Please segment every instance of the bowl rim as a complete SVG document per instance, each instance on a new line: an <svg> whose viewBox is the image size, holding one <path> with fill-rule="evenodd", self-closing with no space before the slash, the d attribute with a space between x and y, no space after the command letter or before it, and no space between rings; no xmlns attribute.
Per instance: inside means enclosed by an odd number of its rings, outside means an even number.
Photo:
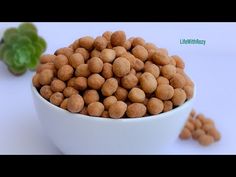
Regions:
<svg viewBox="0 0 236 177"><path fill-rule="evenodd" d="M170 111L165 112L155 115L147 116L143 117L131 118L122 118L118 119L99 117L85 115L78 113L72 113L59 107L55 105L54 105L41 96L37 90L33 85L31 82L31 89L34 95L44 103L56 111L62 112L67 114L70 115L70 114L73 115L72 117L76 116L77 117L80 119L87 119L99 121L120 121L124 122L129 121L133 122L134 121L144 121L156 119L161 119L169 117L182 109L183 109L193 102L196 96L196 85L194 85L194 92L193 97L185 102L181 105L175 108Z"/></svg>

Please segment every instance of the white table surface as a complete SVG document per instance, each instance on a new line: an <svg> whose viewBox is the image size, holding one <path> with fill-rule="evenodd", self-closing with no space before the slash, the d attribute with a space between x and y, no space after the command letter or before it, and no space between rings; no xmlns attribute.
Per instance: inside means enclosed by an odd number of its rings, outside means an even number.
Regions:
<svg viewBox="0 0 236 177"><path fill-rule="evenodd" d="M191 140L187 141L176 140L171 147L166 148L163 154L236 154L236 118L234 112L236 109L236 78L236 23L36 23L40 34L48 41L48 47L46 53L52 53L58 48L66 46L79 37L87 35L96 36L107 30L113 31L119 29L125 30L128 36L141 36L149 42L154 42L157 46L167 48L170 54L177 54L183 57L186 63L186 68L187 72L195 82L197 87L197 97L194 106L197 112L201 112L215 120L216 125L222 135L222 140L208 147L202 147L196 142ZM30 86L33 73L29 71L22 76L17 77L10 74L4 64L0 61L0 154L60 154L60 152L51 142L44 133L36 114L32 99ZM206 45L180 45L179 40L184 38L196 38L206 40ZM0 30L12 26L17 26L18 23L0 23Z"/></svg>

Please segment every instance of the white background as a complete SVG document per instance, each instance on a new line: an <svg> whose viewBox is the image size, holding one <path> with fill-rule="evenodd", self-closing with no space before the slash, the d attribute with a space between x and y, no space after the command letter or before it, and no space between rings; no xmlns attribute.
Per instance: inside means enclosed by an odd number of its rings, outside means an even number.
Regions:
<svg viewBox="0 0 236 177"><path fill-rule="evenodd" d="M194 81L197 87L197 97L194 106L196 110L215 120L216 125L222 135L222 140L208 147L202 147L196 142L191 140L187 141L176 140L172 146L167 148L164 153L169 154L236 154L236 119L234 111L236 110L236 46L236 23L35 23L38 28L39 34L45 38L48 44L47 53L53 53L56 49L67 46L77 38L88 35L95 37L108 30L113 31L120 29L124 30L128 37L135 36L143 37L146 41L154 43L159 47L167 48L170 54L177 54L184 58L186 65L186 71ZM30 86L33 73L29 71L22 76L17 77L10 74L4 64L0 61L0 154L60 154L60 152L50 141L45 135L36 115L35 109L33 105ZM186 39L186 38L206 40L206 45L180 45L180 39ZM19 25L17 23L0 23L0 31L6 28Z"/></svg>

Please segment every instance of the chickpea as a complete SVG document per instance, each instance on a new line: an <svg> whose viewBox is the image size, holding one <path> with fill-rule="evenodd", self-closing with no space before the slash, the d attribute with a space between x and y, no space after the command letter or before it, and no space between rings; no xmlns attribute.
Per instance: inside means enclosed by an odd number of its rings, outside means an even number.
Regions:
<svg viewBox="0 0 236 177"><path fill-rule="evenodd" d="M118 101L114 103L115 104L110 105L108 112L109 112L110 117L115 119L123 117L123 116L125 113L127 109L127 104L122 101Z"/></svg>
<svg viewBox="0 0 236 177"><path fill-rule="evenodd" d="M41 85L39 81L39 77L40 77L38 73L36 73L33 77L32 82L34 86L34 87L39 88Z"/></svg>
<svg viewBox="0 0 236 177"><path fill-rule="evenodd" d="M110 41L112 33L111 31L107 31L105 32L104 32L102 36L108 41Z"/></svg>
<svg viewBox="0 0 236 177"><path fill-rule="evenodd" d="M67 103L67 107L68 111L75 113L75 112L79 112L83 109L84 105L84 101L82 97L78 94L75 94L71 95L68 99Z"/></svg>
<svg viewBox="0 0 236 177"><path fill-rule="evenodd" d="M214 121L213 120L209 118L205 118L203 121L203 124L206 124L204 125L209 124L215 126L214 123Z"/></svg>
<svg viewBox="0 0 236 177"><path fill-rule="evenodd" d="M195 128L194 124L188 121L187 121L185 125L185 129L186 128L190 130L190 132L192 132L196 129Z"/></svg>
<svg viewBox="0 0 236 177"><path fill-rule="evenodd" d="M129 93L128 96L129 100L133 102L134 103L140 103L144 102L145 98L145 94L144 91L139 88L132 88Z"/></svg>
<svg viewBox="0 0 236 177"><path fill-rule="evenodd" d="M136 73L135 69L132 68L129 73L130 74L136 75Z"/></svg>
<svg viewBox="0 0 236 177"><path fill-rule="evenodd" d="M77 90L82 91L86 89L88 84L87 81L88 83L87 78L83 77L77 77L74 81L74 86Z"/></svg>
<svg viewBox="0 0 236 177"><path fill-rule="evenodd" d="M88 79L88 86L93 89L97 90L100 89L105 81L105 79L101 76L98 74L93 74L89 76Z"/></svg>
<svg viewBox="0 0 236 177"><path fill-rule="evenodd" d="M88 50L92 50L93 48L94 42L94 38L93 38L89 36L85 36L85 37L79 39L79 43L80 47L82 47Z"/></svg>
<svg viewBox="0 0 236 177"><path fill-rule="evenodd" d="M72 51L74 50L68 47L65 47L63 48L58 49L55 53L55 55L63 55L67 57L68 59L74 52Z"/></svg>
<svg viewBox="0 0 236 177"><path fill-rule="evenodd" d="M142 117L146 114L146 110L147 110L145 105L141 103L134 103L130 104L127 108L127 109L126 113L128 117L133 118Z"/></svg>
<svg viewBox="0 0 236 177"><path fill-rule="evenodd" d="M215 141L219 141L221 139L221 135L220 135L219 131L218 131L214 128L213 128L208 131L208 135L212 136L213 137Z"/></svg>
<svg viewBox="0 0 236 177"><path fill-rule="evenodd" d="M101 117L108 118L109 118L109 114L108 111L103 111L102 115L101 116Z"/></svg>
<svg viewBox="0 0 236 177"><path fill-rule="evenodd" d="M102 49L100 56L101 59L104 63L108 62L106 63L112 63L116 56L116 52L112 49L104 49L103 51Z"/></svg>
<svg viewBox="0 0 236 177"><path fill-rule="evenodd" d="M59 55L57 55L53 61L54 65L56 69L60 69L61 67L68 64L68 60L66 56L61 54Z"/></svg>
<svg viewBox="0 0 236 177"><path fill-rule="evenodd" d="M135 46L132 50L132 54L137 58L144 62L146 59L147 61L148 56L148 52L143 46L139 45Z"/></svg>
<svg viewBox="0 0 236 177"><path fill-rule="evenodd" d="M169 84L169 80L166 78L162 76L159 76L157 79L157 85L165 84Z"/></svg>
<svg viewBox="0 0 236 177"><path fill-rule="evenodd" d="M41 96L46 99L48 100L50 98L53 93L49 85L45 85L41 87L40 92Z"/></svg>
<svg viewBox="0 0 236 177"><path fill-rule="evenodd" d="M172 102L174 106L178 106L182 105L185 101L186 99L186 95L183 89L179 88L175 89L174 90L174 94L172 98Z"/></svg>
<svg viewBox="0 0 236 177"><path fill-rule="evenodd" d="M151 50L152 49L157 50L157 46L155 44L151 43L145 43L144 48L145 46L146 50ZM139 45L140 45L140 44L139 43Z"/></svg>
<svg viewBox="0 0 236 177"><path fill-rule="evenodd" d="M204 145L202 146L207 146L213 143L214 141L213 137L212 136L203 134L204 135L201 135L198 139L199 144Z"/></svg>
<svg viewBox="0 0 236 177"><path fill-rule="evenodd" d="M145 46L145 40L140 37L136 37L132 39L132 47L135 47L139 45L141 46Z"/></svg>
<svg viewBox="0 0 236 177"><path fill-rule="evenodd" d="M183 61L179 56L175 55L174 55L170 57L174 59L176 63L176 67L184 69L185 67L185 65Z"/></svg>
<svg viewBox="0 0 236 177"><path fill-rule="evenodd" d="M73 77L67 81L67 87L74 87L75 83L74 85L74 82L76 78L77 77Z"/></svg>
<svg viewBox="0 0 236 177"><path fill-rule="evenodd" d="M127 52L125 53L124 53L120 56L126 58L130 63L130 67L133 68L135 64L135 61L138 60L141 62L143 61L140 60L135 58L131 53Z"/></svg>
<svg viewBox="0 0 236 177"><path fill-rule="evenodd" d="M147 104L147 108L149 113L153 115L158 114L162 112L164 108L163 102L159 99L157 98L150 98Z"/></svg>
<svg viewBox="0 0 236 177"><path fill-rule="evenodd" d="M84 59L83 55L79 53L74 53L76 54L72 54L69 59L70 60L68 60L70 65L74 68L77 69L75 68L81 64L84 64Z"/></svg>
<svg viewBox="0 0 236 177"><path fill-rule="evenodd" d="M74 72L73 68L71 68L73 67L69 65L65 65L61 67L58 71L57 75L60 80L65 81L69 80L72 76Z"/></svg>
<svg viewBox="0 0 236 177"><path fill-rule="evenodd" d="M164 105L163 112L167 112L173 109L173 103L170 101L164 101L163 103Z"/></svg>
<svg viewBox="0 0 236 177"><path fill-rule="evenodd" d="M91 103L100 101L99 100L99 95L97 91L95 90L86 90L84 93L83 98L86 105L89 105Z"/></svg>
<svg viewBox="0 0 236 177"><path fill-rule="evenodd" d="M194 121L196 129L198 129L202 128L202 124L200 120L196 119L194 120L196 121Z"/></svg>
<svg viewBox="0 0 236 177"><path fill-rule="evenodd" d="M101 116L104 110L104 105L102 103L98 102L93 102L89 104L87 108L87 111L90 116L94 116L97 117Z"/></svg>
<svg viewBox="0 0 236 177"><path fill-rule="evenodd" d="M196 130L192 133L192 135L193 139L197 140L200 136L205 135L205 133L202 129L198 129Z"/></svg>
<svg viewBox="0 0 236 177"><path fill-rule="evenodd" d="M63 94L60 92L56 92L52 94L50 98L50 102L55 105L58 106L61 104L64 98Z"/></svg>
<svg viewBox="0 0 236 177"><path fill-rule="evenodd" d="M85 62L86 61L89 59L90 54L89 53L86 49L82 48L77 48L75 51L75 53L80 53L83 57Z"/></svg>
<svg viewBox="0 0 236 177"><path fill-rule="evenodd" d="M125 89L119 86L118 87L114 95L117 99L117 100L121 101L125 101L128 95L128 91Z"/></svg>
<svg viewBox="0 0 236 177"><path fill-rule="evenodd" d="M171 79L176 74L176 70L175 66L169 64L167 65L166 65L161 68L161 72L162 76L168 79Z"/></svg>
<svg viewBox="0 0 236 177"><path fill-rule="evenodd" d="M44 70L40 72L39 77L39 83L42 85L49 85L51 82L53 78L53 71L49 69L44 69Z"/></svg>
<svg viewBox="0 0 236 177"><path fill-rule="evenodd" d="M72 43L72 47L75 51L78 47L79 49L79 40L78 39L76 40Z"/></svg>
<svg viewBox="0 0 236 177"><path fill-rule="evenodd" d="M109 79L109 78L113 77L112 64L108 63L104 63L103 66L102 73L101 74L105 79Z"/></svg>
<svg viewBox="0 0 236 177"><path fill-rule="evenodd" d="M106 110L108 110L110 106L116 102L117 102L117 98L114 96L110 96L108 97L107 97L103 100L103 104Z"/></svg>
<svg viewBox="0 0 236 177"><path fill-rule="evenodd" d="M101 54L101 52L95 49L90 53L91 57L96 57L100 58Z"/></svg>
<svg viewBox="0 0 236 177"><path fill-rule="evenodd" d="M100 73L102 71L103 67L103 62L100 58L96 57L91 58L90 61L89 59L87 63L88 65L89 71L92 73Z"/></svg>
<svg viewBox="0 0 236 177"><path fill-rule="evenodd" d="M158 78L160 74L160 70L158 66L154 64L150 64L146 62L144 66L144 72L148 72L152 74L155 78Z"/></svg>
<svg viewBox="0 0 236 177"><path fill-rule="evenodd" d="M197 116L196 115L196 110L194 109L192 109L190 115L193 117Z"/></svg>
<svg viewBox="0 0 236 177"><path fill-rule="evenodd" d="M158 85L156 90L155 93L156 97L162 100L168 100L172 98L174 94L174 88L171 86L167 84L160 84L162 85Z"/></svg>
<svg viewBox="0 0 236 177"><path fill-rule="evenodd" d="M174 58L172 57L170 57L170 63L168 63L174 66L176 66L176 62ZM176 71L177 73L177 68Z"/></svg>
<svg viewBox="0 0 236 177"><path fill-rule="evenodd" d="M112 33L110 41L111 41L112 46L123 46L123 44L124 44L126 40L126 36L124 31L117 31L113 33Z"/></svg>
<svg viewBox="0 0 236 177"><path fill-rule="evenodd" d="M139 80L142 74L142 72L137 72L136 75L137 79Z"/></svg>
<svg viewBox="0 0 236 177"><path fill-rule="evenodd" d="M51 62L52 63L56 56L54 55L49 54L45 54L41 56L40 57L40 62L41 64L45 64Z"/></svg>
<svg viewBox="0 0 236 177"><path fill-rule="evenodd" d="M41 72L45 69L49 69L52 70L54 75L56 74L56 69L54 65L54 63L45 63L47 64L42 64L38 65L36 69L36 73L40 73Z"/></svg>
<svg viewBox="0 0 236 177"><path fill-rule="evenodd" d="M123 47L127 50L130 50L131 48L131 42L127 40L126 40L124 44L123 43Z"/></svg>
<svg viewBox="0 0 236 177"><path fill-rule="evenodd" d="M95 39L94 43L94 47L98 50L100 51L106 48L107 46L108 41L106 40L107 39L101 36L99 36Z"/></svg>
<svg viewBox="0 0 236 177"><path fill-rule="evenodd" d="M144 65L143 61L139 60L140 59L135 59L133 65L133 69L134 67L135 71L138 71L136 72L143 70L144 66Z"/></svg>
<svg viewBox="0 0 236 177"><path fill-rule="evenodd" d="M91 73L89 70L88 64L81 64L76 68L75 75L77 77L88 77Z"/></svg>
<svg viewBox="0 0 236 177"><path fill-rule="evenodd" d="M215 125L209 124L204 124L202 128L206 133L208 133L210 129L216 128L213 126Z"/></svg>
<svg viewBox="0 0 236 177"><path fill-rule="evenodd" d="M185 140L191 138L191 132L186 128L184 128L180 134L180 136L179 134L180 139Z"/></svg>
<svg viewBox="0 0 236 177"><path fill-rule="evenodd" d="M161 52L155 52L152 56L152 60L155 64L160 65L166 65L170 63L170 58L168 57L169 56Z"/></svg>
<svg viewBox="0 0 236 177"><path fill-rule="evenodd" d="M104 96L110 96L114 93L115 93L118 87L118 83L116 79L114 78L109 78L111 79L107 79L102 86L101 91Z"/></svg>
<svg viewBox="0 0 236 177"><path fill-rule="evenodd" d="M133 88L134 87L138 84L138 80L136 76L133 74L131 73L125 76L121 79L121 84L124 88L129 89Z"/></svg>
<svg viewBox="0 0 236 177"><path fill-rule="evenodd" d="M120 57L118 58L116 58L113 63L113 72L116 76L121 77L122 77L129 73L131 68L130 67L130 63L126 58Z"/></svg>
<svg viewBox="0 0 236 177"><path fill-rule="evenodd" d="M66 111L67 107L68 98L67 98L65 99L64 99L60 105L60 108L65 109Z"/></svg>
<svg viewBox="0 0 236 177"><path fill-rule="evenodd" d="M78 92L75 88L71 87L66 87L63 91L63 93L65 97L69 97L74 94L78 94Z"/></svg>
<svg viewBox="0 0 236 177"><path fill-rule="evenodd" d="M142 90L146 93L151 93L155 91L157 87L157 82L155 78L152 74L148 72L144 72L140 77L140 79L139 79Z"/></svg>
<svg viewBox="0 0 236 177"><path fill-rule="evenodd" d="M202 125L203 124L206 118L205 117L203 114L198 114L196 117L196 119L201 121Z"/></svg>
<svg viewBox="0 0 236 177"><path fill-rule="evenodd" d="M192 86L187 85L183 87L183 90L185 91L187 98L187 99L191 99L193 96L194 90Z"/></svg>
<svg viewBox="0 0 236 177"><path fill-rule="evenodd" d="M52 81L51 84L51 90L54 92L61 92L65 89L66 85L64 82L58 79L56 79Z"/></svg>
<svg viewBox="0 0 236 177"><path fill-rule="evenodd" d="M83 108L79 113L84 115L88 115L87 108L85 105Z"/></svg>
<svg viewBox="0 0 236 177"><path fill-rule="evenodd" d="M107 49L112 49L113 47L110 41L109 41L107 45Z"/></svg>
<svg viewBox="0 0 236 177"><path fill-rule="evenodd" d="M170 81L170 85L175 88L183 88L184 87L186 82L184 77L180 74L176 73Z"/></svg>
<svg viewBox="0 0 236 177"><path fill-rule="evenodd" d="M127 52L125 48L121 46L116 46L118 47L114 47L113 50L115 51L116 55L116 57L121 57L122 55L123 54Z"/></svg>

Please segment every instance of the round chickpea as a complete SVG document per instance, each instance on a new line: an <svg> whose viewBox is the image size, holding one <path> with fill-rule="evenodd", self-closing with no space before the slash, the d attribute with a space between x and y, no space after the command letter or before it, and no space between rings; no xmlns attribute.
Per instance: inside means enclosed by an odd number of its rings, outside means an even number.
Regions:
<svg viewBox="0 0 236 177"><path fill-rule="evenodd" d="M127 50L130 50L131 48L131 42L127 40L126 40L124 44L123 43L123 47Z"/></svg>
<svg viewBox="0 0 236 177"><path fill-rule="evenodd" d="M144 66L144 65L143 61L139 60L140 59L135 59L133 62L133 68L136 69L134 70L138 72L142 70L143 70Z"/></svg>
<svg viewBox="0 0 236 177"><path fill-rule="evenodd" d="M38 73L37 73L33 76L32 80L32 84L33 82L34 87L39 88L41 85L39 81L39 77L40 77Z"/></svg>
<svg viewBox="0 0 236 177"><path fill-rule="evenodd" d="M68 99L67 97L66 99L64 99L60 105L60 108L65 109L66 111L67 107L67 103Z"/></svg>
<svg viewBox="0 0 236 177"><path fill-rule="evenodd" d="M176 67L184 69L185 67L185 65L183 61L179 56L175 55L174 55L170 57L174 59L176 63Z"/></svg>
<svg viewBox="0 0 236 177"><path fill-rule="evenodd" d="M125 101L128 95L128 91L122 87L118 86L118 87L114 95L117 99L117 100L121 101Z"/></svg>
<svg viewBox="0 0 236 177"><path fill-rule="evenodd" d="M129 89L133 88L134 87L138 84L138 78L133 74L131 73L125 76L121 79L121 84L124 88Z"/></svg>
<svg viewBox="0 0 236 177"><path fill-rule="evenodd" d="M84 105L84 101L82 97L78 94L74 94L72 95L68 98L67 105L67 109L71 112L76 113L74 112L79 112L83 109Z"/></svg>
<svg viewBox="0 0 236 177"><path fill-rule="evenodd" d="M167 84L160 84L162 85L158 85L156 91L155 89L155 93L156 97L162 100L168 100L172 98L174 94L174 88L171 86Z"/></svg>
<svg viewBox="0 0 236 177"><path fill-rule="evenodd" d="M118 81L114 78L109 78L111 79L107 79L102 86L101 91L104 96L110 96L114 93L115 93L118 87Z"/></svg>
<svg viewBox="0 0 236 177"><path fill-rule="evenodd" d="M59 56L57 55L63 55L67 57L68 59L73 53L73 49L72 49L68 47L63 47L65 48L61 48L56 51L55 54L55 55Z"/></svg>
<svg viewBox="0 0 236 177"><path fill-rule="evenodd" d="M39 73L39 83L42 85L49 85L51 82L53 78L53 71L49 69L45 69Z"/></svg>
<svg viewBox="0 0 236 177"><path fill-rule="evenodd" d="M110 117L115 119L123 117L123 116L125 113L127 109L127 104L122 101L118 101L114 103L115 104L110 105L108 112L109 112Z"/></svg>
<svg viewBox="0 0 236 177"><path fill-rule="evenodd" d="M112 33L110 41L111 41L112 46L123 46L123 44L124 44L126 40L126 36L124 31L117 31L113 33Z"/></svg>
<svg viewBox="0 0 236 177"><path fill-rule="evenodd" d="M197 140L200 136L205 135L205 132L201 129L196 129L192 134L193 139Z"/></svg>
<svg viewBox="0 0 236 177"><path fill-rule="evenodd" d="M54 55L49 54L45 54L41 56L40 57L40 62L41 64L45 64L50 62L54 62L52 61L54 60L56 56Z"/></svg>
<svg viewBox="0 0 236 177"><path fill-rule="evenodd" d="M112 63L113 61L116 57L116 52L112 49L103 49L100 54L100 56L101 60L105 63Z"/></svg>
<svg viewBox="0 0 236 177"><path fill-rule="evenodd" d="M135 47L139 45L141 46L145 46L145 40L143 38L139 37L136 37L132 39L132 47Z"/></svg>
<svg viewBox="0 0 236 177"><path fill-rule="evenodd" d="M101 36L98 36L94 41L94 47L98 50L100 51L106 48L108 43L108 41L106 40L107 39Z"/></svg>
<svg viewBox="0 0 236 177"><path fill-rule="evenodd" d="M149 113L153 115L158 114L162 112L164 108L163 102L157 98L153 98L155 97L151 98L150 98L147 104L147 108Z"/></svg>
<svg viewBox="0 0 236 177"><path fill-rule="evenodd" d="M116 55L116 57L121 57L122 55L123 54L127 52L125 48L121 46L116 46L118 47L114 47L113 50L115 51Z"/></svg>
<svg viewBox="0 0 236 177"><path fill-rule="evenodd" d="M164 101L163 103L164 105L163 112L167 112L173 109L173 103L170 101Z"/></svg>
<svg viewBox="0 0 236 177"><path fill-rule="evenodd" d="M63 91L63 93L65 97L69 97L74 94L78 94L78 92L75 88L71 87L67 86L69 87L66 87Z"/></svg>
<svg viewBox="0 0 236 177"><path fill-rule="evenodd" d="M56 92L52 94L50 98L50 102L55 105L58 106L61 104L64 99L64 97L62 93L60 92Z"/></svg>
<svg viewBox="0 0 236 177"><path fill-rule="evenodd" d="M54 65L56 69L59 69L63 66L68 64L68 59L65 55L59 54L61 55L57 55L53 61Z"/></svg>
<svg viewBox="0 0 236 177"><path fill-rule="evenodd" d="M161 72L162 76L168 79L171 79L176 73L176 67L172 65L168 64L166 65L161 68Z"/></svg>
<svg viewBox="0 0 236 177"><path fill-rule="evenodd" d="M75 75L77 77L88 77L91 73L89 70L88 64L81 64L76 68Z"/></svg>
<svg viewBox="0 0 236 177"><path fill-rule="evenodd" d="M65 65L61 67L58 71L57 75L60 80L65 81L69 80L72 76L74 72L73 68L71 68L73 67L69 65Z"/></svg>
<svg viewBox="0 0 236 177"><path fill-rule="evenodd" d="M104 62L102 71L101 75L106 79L108 79L112 77L113 75L112 66L113 65L109 63L105 63Z"/></svg>
<svg viewBox="0 0 236 177"><path fill-rule="evenodd" d="M112 33L111 31L107 31L105 32L104 32L102 36L108 41L110 41Z"/></svg>
<svg viewBox="0 0 236 177"><path fill-rule="evenodd" d="M56 79L52 81L51 84L51 90L54 92L61 92L65 89L66 85L64 82L58 79Z"/></svg>
<svg viewBox="0 0 236 177"><path fill-rule="evenodd" d="M103 111L102 115L100 116L104 118L109 118L109 114L108 111Z"/></svg>
<svg viewBox="0 0 236 177"><path fill-rule="evenodd" d="M129 100L134 103L140 103L144 102L145 98L145 94L144 91L139 88L132 88L129 93L128 96Z"/></svg>
<svg viewBox="0 0 236 177"><path fill-rule="evenodd" d="M77 77L74 81L74 88L80 91L82 91L86 89L88 84L87 81L88 83L87 78L83 77Z"/></svg>
<svg viewBox="0 0 236 177"><path fill-rule="evenodd" d="M121 77L122 77L129 73L131 68L130 67L130 63L126 58L120 57L118 58L116 58L113 63L113 71L116 76Z"/></svg>
<svg viewBox="0 0 236 177"><path fill-rule="evenodd" d="M132 54L137 58L144 62L146 59L147 61L148 56L148 52L143 46L139 45L135 46L132 50Z"/></svg>
<svg viewBox="0 0 236 177"><path fill-rule="evenodd" d="M147 108L146 107L144 104L140 103L134 103L130 104L127 108L127 109L126 113L128 117L133 118L143 117L146 113Z"/></svg>
<svg viewBox="0 0 236 177"><path fill-rule="evenodd" d="M154 64L148 64L146 61L144 67L144 72L148 72L152 74L155 78L158 78L160 74L160 70L158 66Z"/></svg>
<svg viewBox="0 0 236 177"><path fill-rule="evenodd" d="M101 52L95 49L93 50L92 51L90 54L91 57L96 57L100 58L101 54Z"/></svg>
<svg viewBox="0 0 236 177"><path fill-rule="evenodd" d="M177 73L175 74L174 75L170 81L170 85L175 88L183 88L184 87L186 82L184 77L180 74Z"/></svg>
<svg viewBox="0 0 236 177"><path fill-rule="evenodd" d="M83 55L79 53L74 53L76 54L72 54L69 59L70 60L68 60L70 65L74 68L77 69L75 68L81 64L84 64L84 59Z"/></svg>
<svg viewBox="0 0 236 177"><path fill-rule="evenodd" d="M187 85L183 87L184 92L185 91L187 98L187 99L191 99L193 97L194 91L193 87L188 85Z"/></svg>
<svg viewBox="0 0 236 177"><path fill-rule="evenodd" d="M41 96L46 99L48 100L51 96L53 93L50 86L49 85L45 85L41 87L40 92Z"/></svg>
<svg viewBox="0 0 236 177"><path fill-rule="evenodd" d="M178 106L182 105L185 101L186 99L186 95L183 89L179 88L175 89L174 90L174 94L172 98L172 102L174 106Z"/></svg>
<svg viewBox="0 0 236 177"><path fill-rule="evenodd" d="M103 62L100 58L96 57L92 57L94 58L89 59L87 63L88 65L89 71L92 73L100 73L102 71L103 67Z"/></svg>
<svg viewBox="0 0 236 177"><path fill-rule="evenodd" d="M92 50L93 49L94 39L93 38L89 36L84 36L86 37L83 37L79 39L79 43L80 47L82 47L88 50Z"/></svg>
<svg viewBox="0 0 236 177"><path fill-rule="evenodd" d="M86 90L83 95L83 98L86 105L89 105L91 103L100 101L99 100L99 95L97 91L95 90Z"/></svg>
<svg viewBox="0 0 236 177"><path fill-rule="evenodd" d="M179 136L181 138L179 139L185 140L191 138L191 132L186 128L184 128L181 132Z"/></svg>
<svg viewBox="0 0 236 177"><path fill-rule="evenodd" d="M98 74L93 74L89 76L88 79L88 86L93 89L97 90L100 89L105 81L105 79L101 76Z"/></svg>
<svg viewBox="0 0 236 177"><path fill-rule="evenodd" d="M144 72L140 77L140 79L139 79L142 90L146 93L151 93L155 91L157 87L157 82L155 78L152 74L148 72Z"/></svg>
<svg viewBox="0 0 236 177"><path fill-rule="evenodd" d="M157 79L157 85L165 84L169 84L169 80L166 78L162 76L159 76Z"/></svg>
<svg viewBox="0 0 236 177"><path fill-rule="evenodd" d="M94 116L97 117L101 116L104 110L104 105L102 103L98 102L93 102L89 104L87 108L87 111L90 116Z"/></svg>
<svg viewBox="0 0 236 177"><path fill-rule="evenodd" d="M213 143L214 141L214 140L212 136L203 134L204 135L199 136L198 140L199 144L204 145L202 146L207 146Z"/></svg>
<svg viewBox="0 0 236 177"><path fill-rule="evenodd" d="M83 57L85 62L86 61L89 59L90 54L89 53L86 49L82 48L77 48L75 51L75 53L80 53Z"/></svg>
<svg viewBox="0 0 236 177"><path fill-rule="evenodd" d="M103 104L106 110L108 110L110 106L111 105L115 103L116 101L117 103L117 98L114 96L108 96L110 97L106 97L103 101Z"/></svg>
<svg viewBox="0 0 236 177"><path fill-rule="evenodd" d="M170 63L170 59L169 59L168 55L167 55L162 52L155 52L152 56L152 60L155 64L160 65L166 65Z"/></svg>

